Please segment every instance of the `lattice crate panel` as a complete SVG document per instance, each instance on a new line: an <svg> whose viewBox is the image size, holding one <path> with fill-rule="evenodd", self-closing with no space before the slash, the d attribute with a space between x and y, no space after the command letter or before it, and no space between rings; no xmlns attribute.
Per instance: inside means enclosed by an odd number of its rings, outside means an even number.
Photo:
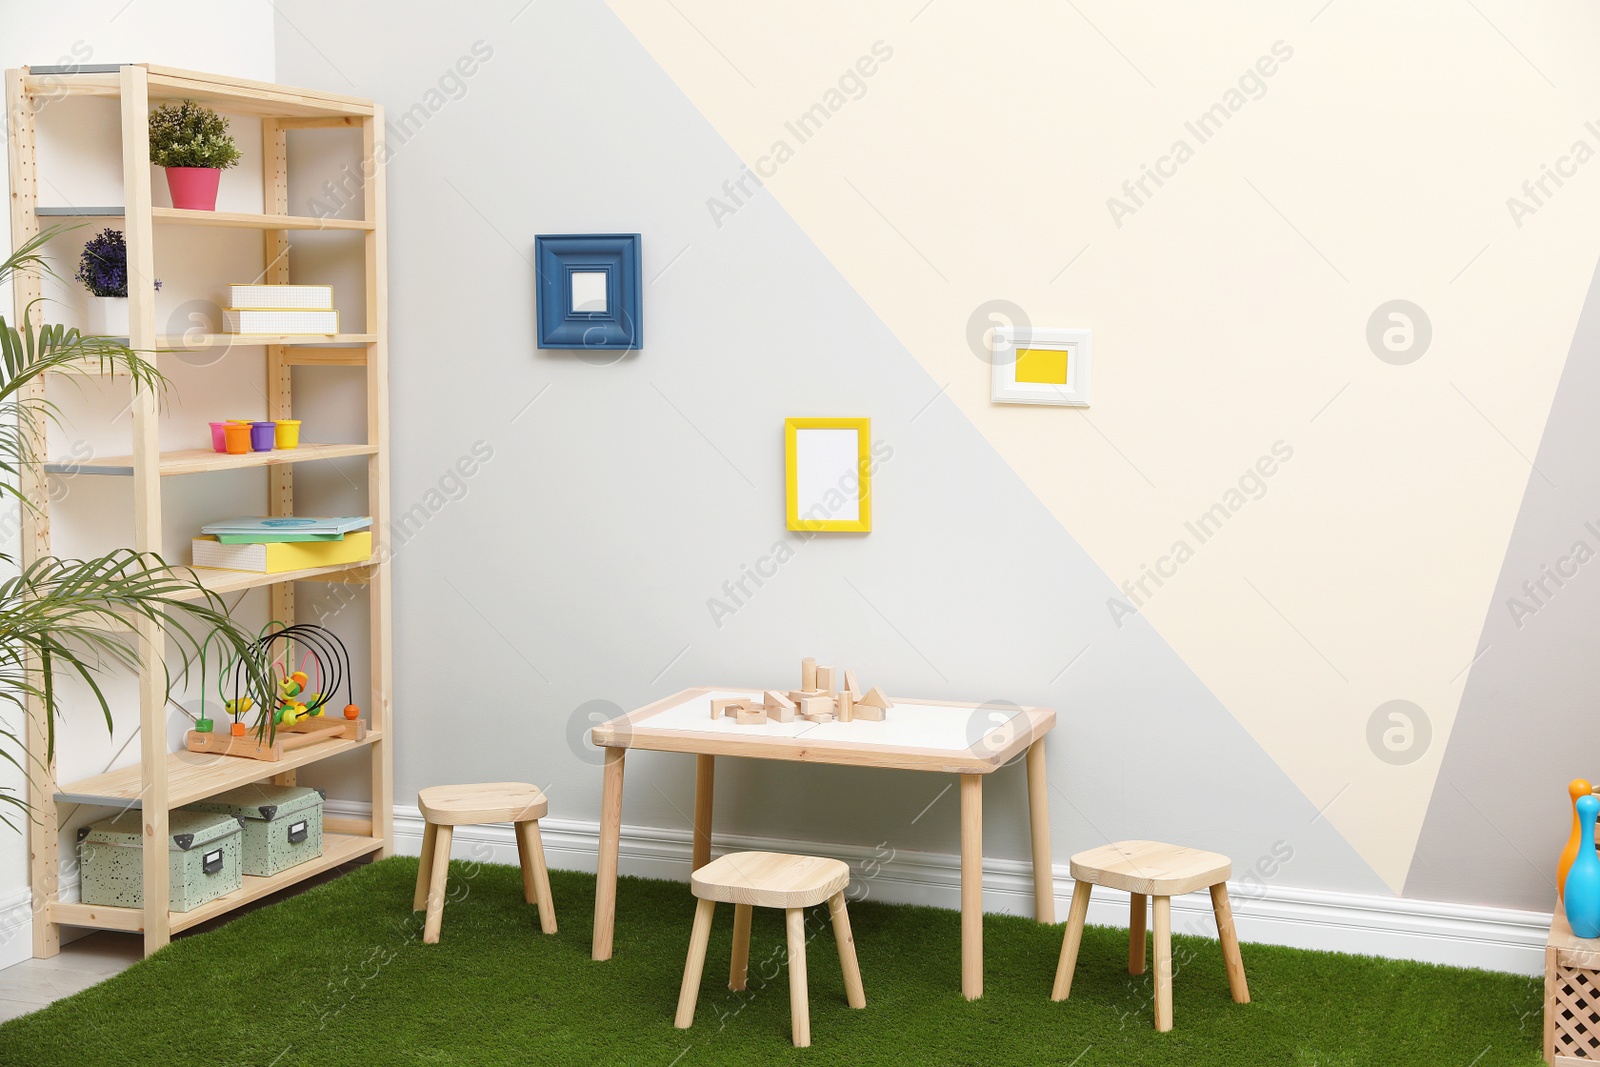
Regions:
<svg viewBox="0 0 1600 1067"><path fill-rule="evenodd" d="M1552 971L1547 980L1550 1000L1546 1009L1551 1017L1550 1047L1545 1050L1547 1062L1552 1064L1573 1063L1600 1063L1600 970L1553 961L1548 965Z"/></svg>

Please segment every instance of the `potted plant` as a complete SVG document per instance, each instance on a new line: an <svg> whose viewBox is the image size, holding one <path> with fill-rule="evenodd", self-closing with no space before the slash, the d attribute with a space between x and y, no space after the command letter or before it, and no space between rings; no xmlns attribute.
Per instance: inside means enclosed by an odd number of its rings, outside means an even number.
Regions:
<svg viewBox="0 0 1600 1067"><path fill-rule="evenodd" d="M44 556L23 566L17 558L0 550L0 565L10 576L0 583L0 758L29 773L53 757L55 730L64 700L62 677L73 677L85 686L110 728L110 703L100 684L108 666L133 667L147 654L135 623L145 624L177 644L181 667L163 674L169 695L203 640L219 641L245 662L257 692L272 684L251 656L256 640L231 620L220 597L204 587L188 568L170 566L156 553L120 549L88 561ZM124 344L105 336L86 336L75 329L33 321L41 301L34 301L14 326L0 315L0 425L7 427L0 435L0 500L10 497L24 510L35 507L20 487L45 459L37 445L56 410L37 387L47 375L88 362L130 376L135 388L163 394L168 383L157 367ZM27 241L0 262L0 283L21 272L54 273L41 257L41 248L63 230L55 227ZM42 708L47 752L27 754L19 732L30 701ZM8 788L0 789L0 804L26 811L25 801ZM2 813L0 821L17 826Z"/></svg>
<svg viewBox="0 0 1600 1067"><path fill-rule="evenodd" d="M107 228L84 245L75 277L84 284L90 294L85 334L106 337L127 337L129 330L127 260L125 238L123 232ZM152 283L158 292L161 288L161 281L157 279Z"/></svg>
<svg viewBox="0 0 1600 1067"><path fill-rule="evenodd" d="M229 132L228 119L190 99L159 107L149 115L149 137L151 162L165 169L173 207L200 210L215 210L221 170L237 166L241 154Z"/></svg>

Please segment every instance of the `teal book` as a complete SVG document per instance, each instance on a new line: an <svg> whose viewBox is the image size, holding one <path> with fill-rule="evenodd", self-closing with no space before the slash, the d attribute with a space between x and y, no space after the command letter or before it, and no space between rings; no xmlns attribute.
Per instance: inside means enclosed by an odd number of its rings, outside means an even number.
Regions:
<svg viewBox="0 0 1600 1067"><path fill-rule="evenodd" d="M343 540L344 534L340 533L260 532L258 533L223 533L213 534L221 544L322 542Z"/></svg>
<svg viewBox="0 0 1600 1067"><path fill-rule="evenodd" d="M278 517L247 517L222 520L202 526L203 534L236 539L227 543L277 543L314 539L303 535L319 535L318 540L339 540L348 532L370 528L372 518L364 516L325 517L282 516ZM292 538L281 535L300 535Z"/></svg>

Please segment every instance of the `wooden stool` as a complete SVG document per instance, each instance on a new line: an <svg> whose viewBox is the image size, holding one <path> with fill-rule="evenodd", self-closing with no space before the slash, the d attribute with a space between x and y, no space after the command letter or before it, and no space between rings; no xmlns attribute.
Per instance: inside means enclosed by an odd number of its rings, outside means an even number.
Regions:
<svg viewBox="0 0 1600 1067"><path fill-rule="evenodd" d="M744 852L725 855L692 873L692 893L699 898L674 1026L687 1029L692 1024L716 901L735 904L734 932L729 989L746 989L752 906L783 908L786 913L792 1040L797 1048L810 1045L804 921L804 908L828 901L849 1007L862 1009L866 1004L843 892L849 882L849 867L841 861L766 852Z"/></svg>
<svg viewBox="0 0 1600 1067"><path fill-rule="evenodd" d="M488 784L429 787L418 792L418 805L426 822L412 910L427 909L423 940L431 944L439 941L454 826L509 822L514 823L526 903L537 903L543 932L550 935L557 931L548 873L537 821L547 814L547 799L534 785L519 783L492 783Z"/></svg>
<svg viewBox="0 0 1600 1067"><path fill-rule="evenodd" d="M1158 1031L1169 1031L1173 1026L1170 897L1209 887L1223 952L1231 995L1235 1003L1249 1003L1249 993L1226 886L1232 870L1229 858L1219 854L1149 841L1123 841L1073 855L1069 869L1076 885L1051 998L1056 1001L1068 998L1093 884L1131 893L1128 973L1143 974L1145 966L1146 897L1154 897L1155 987L1155 1026Z"/></svg>

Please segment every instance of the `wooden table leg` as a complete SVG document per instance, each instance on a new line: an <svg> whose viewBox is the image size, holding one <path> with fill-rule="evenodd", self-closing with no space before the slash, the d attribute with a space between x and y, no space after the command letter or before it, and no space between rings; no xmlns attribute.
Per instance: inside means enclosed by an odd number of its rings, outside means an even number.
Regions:
<svg viewBox="0 0 1600 1067"><path fill-rule="evenodd" d="M592 949L592 959L599 961L608 960L612 955L622 802L625 748L606 748L603 776L603 789Z"/></svg>
<svg viewBox="0 0 1600 1067"><path fill-rule="evenodd" d="M1038 922L1049 924L1054 922L1054 885L1048 809L1044 741L1042 737L1029 746L1026 756L1035 900L1035 915Z"/></svg>
<svg viewBox="0 0 1600 1067"><path fill-rule="evenodd" d="M714 765L714 755L701 754L696 757L696 785L692 853L692 869L697 870L710 862L713 801Z"/></svg>
<svg viewBox="0 0 1600 1067"><path fill-rule="evenodd" d="M442 919L442 913L447 893L448 870L453 836L453 827L449 825L436 827L429 885L426 901L426 909L423 942L433 945L439 941Z"/></svg>
<svg viewBox="0 0 1600 1067"><path fill-rule="evenodd" d="M967 1000L979 999L983 993L983 962L982 807L983 775L963 774L960 778L961 868L962 972L962 991Z"/></svg>

